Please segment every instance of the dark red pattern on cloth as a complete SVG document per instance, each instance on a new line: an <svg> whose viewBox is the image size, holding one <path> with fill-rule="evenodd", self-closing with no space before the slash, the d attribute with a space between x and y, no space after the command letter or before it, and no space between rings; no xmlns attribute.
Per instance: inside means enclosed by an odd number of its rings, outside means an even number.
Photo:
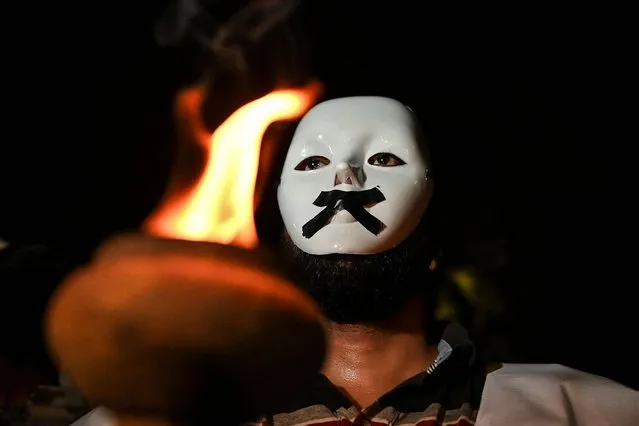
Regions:
<svg viewBox="0 0 639 426"><path fill-rule="evenodd" d="M457 420L458 421L448 422L445 423L446 426L472 426L476 423L468 419L469 418L462 417ZM428 419L420 420L416 423L409 425L412 426L440 426L443 424L436 419L430 418ZM388 423L382 423L372 422L370 426L388 426Z"/></svg>
<svg viewBox="0 0 639 426"><path fill-rule="evenodd" d="M306 422L300 423L306 426L392 426L396 424L395 422L381 421L376 421L374 420L367 422L364 417L358 417L352 421L345 419L337 419L333 420L329 419L322 419L312 422ZM429 416L426 418L408 423L398 422L399 425L405 424L407 426L440 426L444 423L433 416ZM475 422L462 414L458 419L445 421L446 426L474 426ZM259 426L272 426L272 423L268 421L263 421Z"/></svg>
<svg viewBox="0 0 639 426"><path fill-rule="evenodd" d="M338 420L320 421L312 423L305 423L304 426L358 426L362 425L362 422L351 422L346 419L342 419ZM424 419L410 425L411 426L439 426L443 424L436 419L430 418L428 419ZM474 426L475 422L463 417L454 422L447 422L445 426ZM372 421L368 424L371 426L389 426L389 423ZM270 422L263 422L261 426L270 426Z"/></svg>

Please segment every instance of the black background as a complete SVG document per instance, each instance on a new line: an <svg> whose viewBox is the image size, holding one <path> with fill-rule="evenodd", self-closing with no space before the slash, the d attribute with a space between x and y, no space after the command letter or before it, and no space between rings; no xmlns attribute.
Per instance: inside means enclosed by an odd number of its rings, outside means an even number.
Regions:
<svg viewBox="0 0 639 426"><path fill-rule="evenodd" d="M444 195L449 268L472 267L498 296L502 311L476 330L492 358L509 361L562 363L639 386L628 331L633 323L630 280L619 272L614 251L614 215L601 179L601 146L592 146L577 138L579 111L583 104L584 76L572 60L582 41L569 12L551 8L526 9L436 10L414 2L351 2L308 2L295 14L295 33L304 49L303 70L326 84L328 96L367 94L394 96L411 106L424 122L433 147L438 187ZM153 38L152 25L165 6L162 2L117 3L52 3L36 7L13 5L6 19L15 21L15 30L5 37L4 119L0 168L2 175L0 235L13 243L14 250L2 254L0 309L5 339L1 345L7 357L24 362L44 363L39 331L44 302L62 276L89 255L94 246L111 233L136 227L157 203L167 181L176 145L170 106L175 89L193 80L201 69L194 47L159 48ZM42 243L41 249L17 253L17 247ZM471 328L474 316L461 316Z"/></svg>

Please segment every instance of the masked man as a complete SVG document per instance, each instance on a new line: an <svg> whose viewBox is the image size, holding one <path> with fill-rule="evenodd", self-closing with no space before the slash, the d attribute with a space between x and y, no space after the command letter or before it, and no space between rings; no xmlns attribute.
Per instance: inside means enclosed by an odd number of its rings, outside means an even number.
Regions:
<svg viewBox="0 0 639 426"><path fill-rule="evenodd" d="M284 411L255 424L284 426L395 425L630 425L639 418L639 393L611 381L558 365L507 365L488 373L477 357L464 329L452 323L439 336L427 336L433 287L431 276L437 249L430 202L434 187L429 171L431 166L425 141L411 110L393 99L378 97L351 97L325 101L309 111L298 126L286 158L278 191L278 202L286 230L281 240L285 252L307 272L306 289L321 307L328 321L328 355L315 387L303 393ZM101 426L102 412L98 410L79 422ZM434 337L438 344L429 346Z"/></svg>

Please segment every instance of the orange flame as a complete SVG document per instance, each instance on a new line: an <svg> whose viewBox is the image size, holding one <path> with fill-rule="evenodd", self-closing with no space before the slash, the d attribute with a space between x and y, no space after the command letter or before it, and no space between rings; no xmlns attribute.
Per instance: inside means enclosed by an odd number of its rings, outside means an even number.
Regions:
<svg viewBox="0 0 639 426"><path fill-rule="evenodd" d="M264 133L273 122L298 118L310 108L319 94L318 85L312 85L301 89L277 90L241 107L232 114L211 135L205 132L197 120L193 121L201 104L202 90L198 88L186 90L180 94L178 101L191 117L191 123L207 151L207 159L204 171L198 181L188 190L167 199L145 222L144 227L147 232L161 237L231 244L246 248L254 248L259 242L253 217L254 209L254 194L259 164L261 143Z"/></svg>

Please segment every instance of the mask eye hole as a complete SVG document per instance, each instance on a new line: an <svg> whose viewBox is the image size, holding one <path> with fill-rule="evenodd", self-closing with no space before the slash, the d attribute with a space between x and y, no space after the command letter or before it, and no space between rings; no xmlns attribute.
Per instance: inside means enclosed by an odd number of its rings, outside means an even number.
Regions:
<svg viewBox="0 0 639 426"><path fill-rule="evenodd" d="M384 152L386 153L379 153L375 154L368 159L368 164L375 166L382 167L395 167L400 166L406 164L402 159L393 154Z"/></svg>
<svg viewBox="0 0 639 426"><path fill-rule="evenodd" d="M295 166L294 170L305 171L310 171L319 169L324 167L331 163L328 158L321 156L312 156L303 160L297 165Z"/></svg>

